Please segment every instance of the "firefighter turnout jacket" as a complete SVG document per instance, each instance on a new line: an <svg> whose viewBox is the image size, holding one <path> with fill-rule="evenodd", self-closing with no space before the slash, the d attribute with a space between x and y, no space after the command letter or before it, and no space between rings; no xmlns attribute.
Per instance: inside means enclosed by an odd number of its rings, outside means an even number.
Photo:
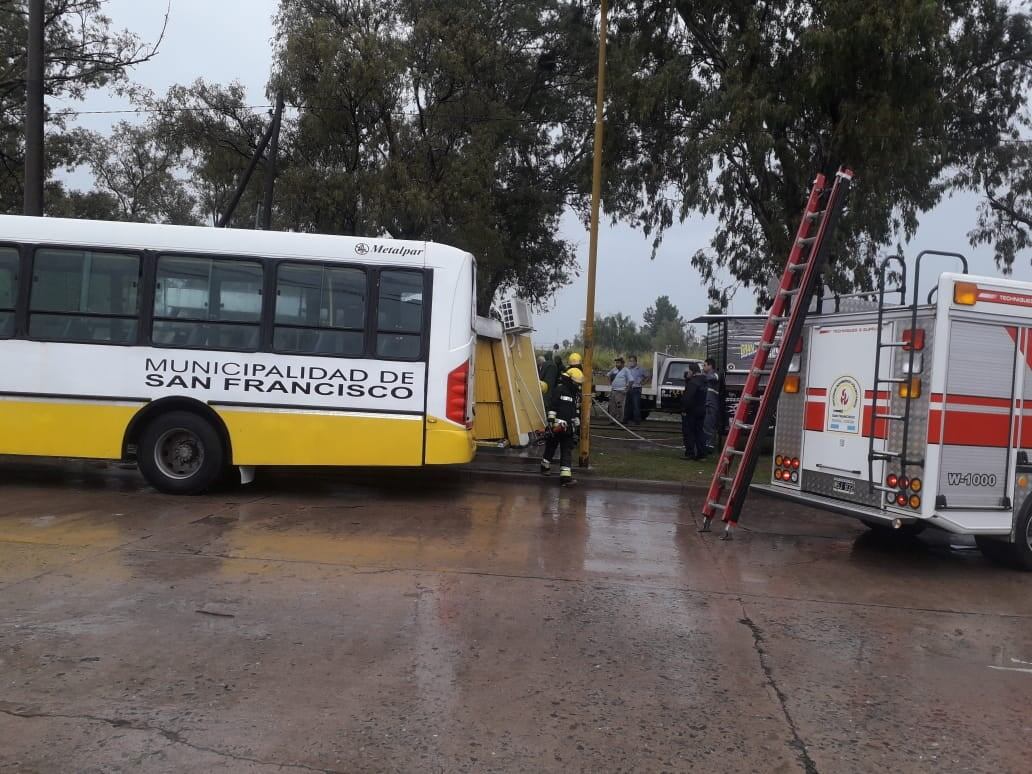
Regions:
<svg viewBox="0 0 1032 774"><path fill-rule="evenodd" d="M573 421L579 417L580 388L564 373L558 380L557 388L551 396L549 404L549 411L555 413L555 419L563 422L570 426L580 424Z"/></svg>

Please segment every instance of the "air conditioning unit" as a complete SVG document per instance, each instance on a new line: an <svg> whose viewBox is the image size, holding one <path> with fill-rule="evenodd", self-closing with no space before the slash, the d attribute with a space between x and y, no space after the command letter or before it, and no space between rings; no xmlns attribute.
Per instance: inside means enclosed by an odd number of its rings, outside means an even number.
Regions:
<svg viewBox="0 0 1032 774"><path fill-rule="evenodd" d="M518 333L533 331L532 315L529 305L523 300L514 298L501 302L501 309L502 322L505 332Z"/></svg>

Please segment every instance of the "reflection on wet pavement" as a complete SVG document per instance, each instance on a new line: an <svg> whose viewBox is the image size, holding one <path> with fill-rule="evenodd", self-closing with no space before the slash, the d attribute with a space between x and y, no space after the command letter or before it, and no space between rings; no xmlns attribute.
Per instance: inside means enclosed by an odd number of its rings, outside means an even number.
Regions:
<svg viewBox="0 0 1032 774"><path fill-rule="evenodd" d="M0 768L7 770L203 770L660 771L1024 771L1032 724L1032 577L997 568L941 535L912 541L880 540L848 520L754 497L747 506L740 539L729 545L699 534L694 500L676 496L466 480L443 473L266 472L253 486L199 498L167 498L144 488L132 471L87 464L3 462L0 496Z"/></svg>

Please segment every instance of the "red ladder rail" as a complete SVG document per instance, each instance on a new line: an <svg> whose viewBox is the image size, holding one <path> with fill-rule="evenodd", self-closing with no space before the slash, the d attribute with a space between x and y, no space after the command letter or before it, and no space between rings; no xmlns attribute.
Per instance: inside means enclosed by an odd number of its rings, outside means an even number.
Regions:
<svg viewBox="0 0 1032 774"><path fill-rule="evenodd" d="M818 174L814 182L758 347L702 509L704 520L703 531L708 531L712 520L719 512L726 525L724 539L730 539L755 470L759 440L769 422L802 331L802 326L810 304L821 268L826 261L830 246L830 236L843 209L853 173L843 166L836 174L831 190L826 190L826 176ZM772 349L776 351L772 368L767 367ZM785 330L779 341L778 334L783 325ZM766 387L760 385L764 377L768 377Z"/></svg>

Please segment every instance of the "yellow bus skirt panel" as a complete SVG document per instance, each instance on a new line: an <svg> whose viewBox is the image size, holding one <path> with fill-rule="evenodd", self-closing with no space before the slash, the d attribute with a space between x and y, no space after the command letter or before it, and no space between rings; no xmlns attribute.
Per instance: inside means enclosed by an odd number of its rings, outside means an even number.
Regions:
<svg viewBox="0 0 1032 774"><path fill-rule="evenodd" d="M372 416L339 412L332 412L216 407L216 411L225 423L230 436L234 465L253 466L418 466L422 462L422 416Z"/></svg>
<svg viewBox="0 0 1032 774"><path fill-rule="evenodd" d="M73 457L95 459L118 459L122 457L122 445L125 431L130 421L143 404L98 403L58 400L12 400L0 399L0 453L19 455Z"/></svg>
<svg viewBox="0 0 1032 774"><path fill-rule="evenodd" d="M426 425L426 464L430 465L439 464L464 464L473 460L475 453L475 440L473 431L433 417L428 417Z"/></svg>

